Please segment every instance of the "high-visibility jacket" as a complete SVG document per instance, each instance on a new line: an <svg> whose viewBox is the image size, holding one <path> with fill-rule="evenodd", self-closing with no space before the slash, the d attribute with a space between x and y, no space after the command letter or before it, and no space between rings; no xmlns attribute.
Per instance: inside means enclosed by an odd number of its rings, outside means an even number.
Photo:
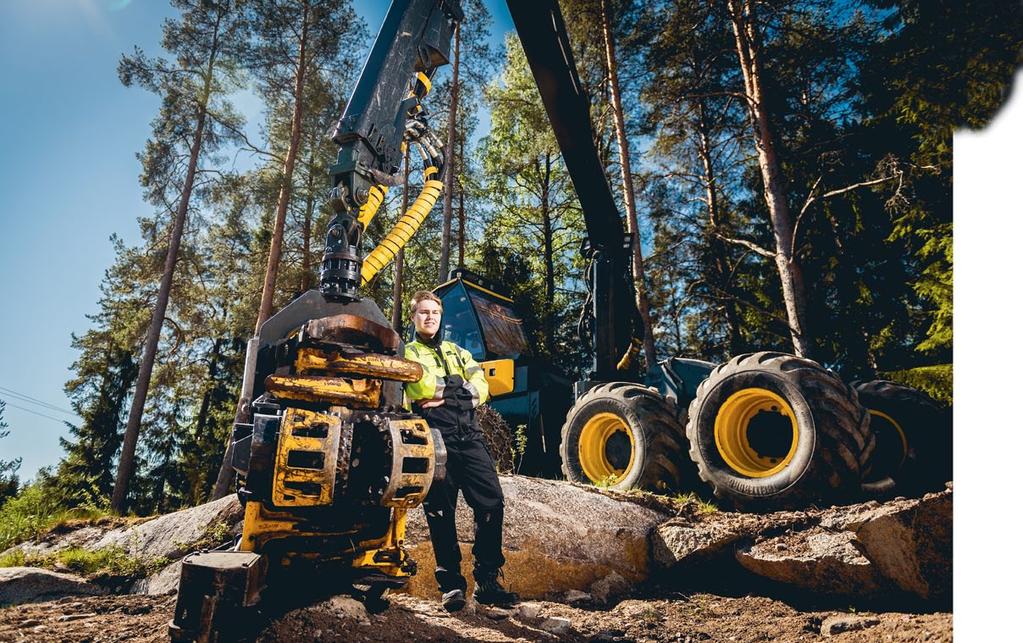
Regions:
<svg viewBox="0 0 1023 643"><path fill-rule="evenodd" d="M416 339L405 344L405 359L415 361L422 365L422 377L417 381L405 384L405 394L409 402L450 399L457 393L456 389L462 387L470 394L474 409L487 401L490 394L490 387L480 365L473 358L473 354L459 347L453 341L441 341L438 346ZM451 375L457 375L463 383L459 383Z"/></svg>

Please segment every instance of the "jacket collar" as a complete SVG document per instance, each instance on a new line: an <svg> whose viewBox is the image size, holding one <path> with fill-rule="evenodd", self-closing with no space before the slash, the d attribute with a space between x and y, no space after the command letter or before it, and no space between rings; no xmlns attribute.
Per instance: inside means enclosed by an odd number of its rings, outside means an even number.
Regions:
<svg viewBox="0 0 1023 643"><path fill-rule="evenodd" d="M435 349L439 349L442 343L442 339L441 338L442 332L438 331L433 337L428 339L424 337L417 332L415 335L416 341L417 341L427 346Z"/></svg>

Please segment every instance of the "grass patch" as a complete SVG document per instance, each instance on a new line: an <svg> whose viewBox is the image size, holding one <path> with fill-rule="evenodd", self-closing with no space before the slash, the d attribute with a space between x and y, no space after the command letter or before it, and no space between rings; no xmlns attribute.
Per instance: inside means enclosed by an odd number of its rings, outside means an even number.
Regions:
<svg viewBox="0 0 1023 643"><path fill-rule="evenodd" d="M190 551L194 551L204 549L212 549L223 544L231 539L231 525L223 521L219 521L208 526L198 540L191 544L181 543L182 546L187 546Z"/></svg>
<svg viewBox="0 0 1023 643"><path fill-rule="evenodd" d="M24 551L17 549L0 556L0 568L7 567L17 567L28 566L28 560L24 552Z"/></svg>
<svg viewBox="0 0 1023 643"><path fill-rule="evenodd" d="M600 481L594 482L594 486L599 487L597 488L607 489L612 487L619 482L619 477L615 474L610 474L604 478Z"/></svg>
<svg viewBox="0 0 1023 643"><path fill-rule="evenodd" d="M720 511L718 507L712 503L702 499L695 492L688 492L686 493L679 493L672 497L673 501L682 505L689 504L696 504L698 514L712 514Z"/></svg>
<svg viewBox="0 0 1023 643"><path fill-rule="evenodd" d="M70 548L44 555L33 555L17 550L0 557L0 567L24 566L45 568L57 571L69 571L85 577L108 576L137 578L146 576L166 566L170 561L163 557L152 559L134 558L118 547L111 546L94 550L77 547Z"/></svg>
<svg viewBox="0 0 1023 643"><path fill-rule="evenodd" d="M55 530L59 533L68 531L84 524L93 524L110 519L111 513L107 510L95 507L78 507L70 510L61 504L50 490L46 490L41 484L36 483L27 486L16 496L6 501L0 509L0 552L27 540L40 537Z"/></svg>

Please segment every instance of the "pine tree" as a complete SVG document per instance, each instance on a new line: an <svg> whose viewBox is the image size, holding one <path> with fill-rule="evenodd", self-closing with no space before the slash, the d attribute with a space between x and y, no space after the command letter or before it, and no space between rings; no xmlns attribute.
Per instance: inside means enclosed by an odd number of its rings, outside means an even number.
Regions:
<svg viewBox="0 0 1023 643"><path fill-rule="evenodd" d="M17 474L21 464L21 458L17 458L8 461L0 459L0 507L2 507L5 501L9 498L17 494L19 487L19 480ZM6 407L6 401L0 399L0 441L9 435L9 425L3 418Z"/></svg>
<svg viewBox="0 0 1023 643"><path fill-rule="evenodd" d="M580 353L570 336L572 324L568 321L577 317L581 299L581 269L578 249L583 233L581 211L518 38L508 37L507 58L499 82L487 87L486 97L491 109L492 130L484 143L482 153L486 188L491 198L493 210L486 234L491 243L481 252L484 265L499 255L503 261L521 265L521 270L505 272L504 279L526 280L504 284L517 295L523 290L533 290L532 302L520 302L520 307L532 309L538 322L537 343L539 353L575 371Z"/></svg>
<svg viewBox="0 0 1023 643"><path fill-rule="evenodd" d="M340 75L355 67L351 55L358 52L363 34L362 22L355 15L349 0L328 0L321 2L306 0L256 0L248 4L248 15L255 37L254 44L247 53L247 63L271 109L279 117L278 123L287 123L288 134L285 145L270 145L273 151L272 180L280 185L275 202L272 231L259 309L255 325L256 330L272 314L281 258L284 252L286 220L294 191L295 168L299 158L317 158L315 148L303 155L303 134L307 125L307 112L313 107L318 118L328 106L310 104L310 94L318 90L316 80L330 80L331 75ZM312 202L307 200L307 207L311 210Z"/></svg>
<svg viewBox="0 0 1023 643"><path fill-rule="evenodd" d="M223 97L239 86L234 58L243 33L241 23L229 0L175 0L174 5L181 11L181 18L165 23L163 47L174 56L173 62L149 58L139 49L122 59L117 70L125 86L139 84L162 97L161 113L153 123L154 132L143 157L143 184L147 198L154 206L174 211L159 290L146 337L111 499L112 509L122 513L126 510L129 485L136 467L135 454L142 418L171 290L180 247L202 160L208 157L239 128L239 120Z"/></svg>

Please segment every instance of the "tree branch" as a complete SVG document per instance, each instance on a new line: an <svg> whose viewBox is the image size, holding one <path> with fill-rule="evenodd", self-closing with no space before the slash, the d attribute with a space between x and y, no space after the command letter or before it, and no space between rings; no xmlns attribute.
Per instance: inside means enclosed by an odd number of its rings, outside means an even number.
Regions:
<svg viewBox="0 0 1023 643"><path fill-rule="evenodd" d="M764 257L773 259L776 257L776 253L768 250L750 241L742 239L734 239L723 235L717 232L711 233L717 238L725 242L744 247Z"/></svg>

